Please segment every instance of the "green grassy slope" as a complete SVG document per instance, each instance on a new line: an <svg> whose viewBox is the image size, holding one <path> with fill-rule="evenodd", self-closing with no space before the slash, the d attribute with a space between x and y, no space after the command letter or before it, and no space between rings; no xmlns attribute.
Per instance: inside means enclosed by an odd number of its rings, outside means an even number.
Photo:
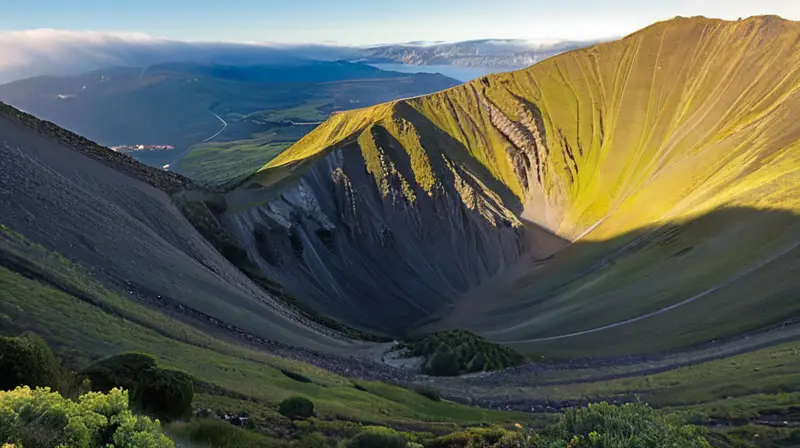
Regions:
<svg viewBox="0 0 800 448"><path fill-rule="evenodd" d="M520 268L497 283L488 296L465 298L453 314L433 329L466 327L527 352L569 355L628 353L669 349L730 335L797 314L791 297L798 286L796 278L800 187L800 23L763 15L739 21L724 21L700 17L675 19L653 25L620 40L556 56L525 70L490 76L436 94L338 114L268 164L245 185L249 205L257 201L260 189L291 180L321 154L356 141L380 187L386 168L380 161L378 134L384 130L401 143L410 156L414 181L433 196L444 157L475 173L487 189L503 193L506 205L527 221L537 224L576 244L544 263ZM604 327L676 305L698 294L703 299L648 319L585 336L541 342L523 342Z"/></svg>
<svg viewBox="0 0 800 448"><path fill-rule="evenodd" d="M241 405L270 410L283 399L299 394L313 399L322 417L402 425L416 422L463 423L515 421L522 417L518 414L487 411L444 402L434 402L412 391L381 383L363 382L363 390L356 389L350 380L304 363L282 358L216 337L178 320L172 316L121 297L98 284L78 266L57 254L31 243L5 226L0 231L0 334L15 335L25 331L33 331L45 338L72 368L81 369L99 358L125 351L152 353L168 366L183 369L199 380L215 386L209 390L216 395L249 397L250 404L231 404L231 410L239 412ZM311 379L310 383L296 381L281 373L281 369L299 373ZM203 403L224 401L224 396L217 399L206 394L197 398Z"/></svg>
<svg viewBox="0 0 800 448"><path fill-rule="evenodd" d="M338 145L343 140L356 138L375 125L383 126L402 142L410 154L430 160L448 149L421 145L426 118L461 144L471 158L476 160L523 199L546 200L549 215L561 217L544 222L559 235L577 236L611 213L613 221L593 233L595 237L619 233L672 216L688 215L692 208L707 207L737 198L742 205L766 200L752 189L770 180L777 182L769 206L794 210L794 196L779 187L789 184L796 164L800 133L792 114L798 102L800 24L765 15L733 23L703 18L681 18L659 23L618 41L560 55L525 70L490 76L440 93L339 114L269 164L253 180L260 183L269 178L270 169L297 162ZM485 102L509 119L522 122L529 110L535 115L541 133L543 184L523 188L505 152L510 142L492 123ZM416 181L429 184L431 162L415 163Z"/></svg>

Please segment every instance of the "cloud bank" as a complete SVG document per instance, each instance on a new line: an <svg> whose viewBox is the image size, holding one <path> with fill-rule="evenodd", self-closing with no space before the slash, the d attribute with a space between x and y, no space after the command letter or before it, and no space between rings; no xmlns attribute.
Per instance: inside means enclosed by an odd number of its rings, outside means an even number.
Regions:
<svg viewBox="0 0 800 448"><path fill-rule="evenodd" d="M354 48L311 44L240 43L218 42L187 42L160 38L138 33L81 32L49 29L38 29L0 33L0 83L40 75L66 76L114 66L125 66L142 67L165 62L184 62L247 65L299 62L303 60L329 60L348 59L358 57L358 50Z"/></svg>

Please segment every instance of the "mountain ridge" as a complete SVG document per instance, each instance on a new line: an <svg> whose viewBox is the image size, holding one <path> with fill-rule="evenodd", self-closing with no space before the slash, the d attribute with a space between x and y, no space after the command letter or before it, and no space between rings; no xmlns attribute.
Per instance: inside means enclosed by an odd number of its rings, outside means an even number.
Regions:
<svg viewBox="0 0 800 448"><path fill-rule="evenodd" d="M737 22L703 18L680 18L655 24L623 39L565 53L521 71L492 75L437 93L337 114L277 157L227 197L230 208L225 218L256 261L276 275L291 270L297 296L314 296L313 302L340 296L359 275L344 271L328 275L337 286L316 285L314 292L304 291L303 282L321 282L308 278L308 255L284 253L280 262L265 260L252 244L251 225L292 233L320 225L331 233L329 245L315 243L310 235L294 242L296 248L318 247L313 253L356 272L384 264L395 255L373 249L371 261L353 262L342 250L380 240L380 234L405 235L415 225L392 223L397 210L416 210L418 222L434 222L439 215L477 217L471 225L412 230L420 237L404 237L413 253L424 254L441 243L435 254L424 257L464 273L448 280L419 274L428 264L420 260L402 268L385 268L386 284L451 284L447 293L398 291L385 297L380 288L332 311L346 321L346 307L361 307L374 296L386 308L405 301L437 304L416 316L422 321L459 305L459 297L517 263L542 260L579 241L602 243L637 231L697 219L723 207L797 211L800 129L793 120L800 98L800 23L762 15ZM718 263L718 257L741 257L736 248L710 245L689 257L710 276L736 276L737 267ZM741 227L775 226L787 248L796 232L792 224L748 214ZM362 214L391 230L356 228L351 216ZM490 243L507 225L518 232L505 243ZM511 290L494 297L500 307L505 300L529 301ZM463 254L474 251L488 269L480 272ZM668 304L685 300L676 288L655 293L669 296ZM480 334L480 319L474 317L460 323ZM695 246L717 238L696 235ZM276 214L283 216L280 225L265 219ZM509 320L525 320L527 313L515 313ZM644 277L629 280L644 287Z"/></svg>

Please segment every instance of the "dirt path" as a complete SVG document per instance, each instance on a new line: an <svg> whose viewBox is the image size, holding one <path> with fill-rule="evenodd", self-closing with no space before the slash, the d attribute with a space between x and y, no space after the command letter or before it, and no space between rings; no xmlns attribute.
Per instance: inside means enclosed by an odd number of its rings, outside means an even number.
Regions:
<svg viewBox="0 0 800 448"><path fill-rule="evenodd" d="M227 128L228 124L228 123L217 114L213 112L211 112L214 116L222 122L223 126L219 131L210 137L202 141L201 143L204 143L212 140L218 136Z"/></svg>
<svg viewBox="0 0 800 448"><path fill-rule="evenodd" d="M220 130L211 136L200 142L197 144L200 144L208 142L219 136L223 132L224 132L228 125L228 123L217 114L209 111L213 115L222 122L223 126ZM193 149L195 145L191 145L179 154L173 161L166 165L165 164L165 169L170 169L175 165Z"/></svg>

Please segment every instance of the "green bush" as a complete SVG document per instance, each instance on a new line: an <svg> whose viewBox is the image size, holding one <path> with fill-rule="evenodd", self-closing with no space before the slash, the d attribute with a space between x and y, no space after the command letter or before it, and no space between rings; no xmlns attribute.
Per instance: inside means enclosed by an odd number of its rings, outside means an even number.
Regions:
<svg viewBox="0 0 800 448"><path fill-rule="evenodd" d="M138 353L123 353L99 360L81 372L90 379L93 390L97 391L106 392L114 388L121 388L129 390L133 390L136 386L139 377L141 373L149 369L156 368L156 360L150 355Z"/></svg>
<svg viewBox="0 0 800 448"><path fill-rule="evenodd" d="M328 440L322 434L318 433L313 433L303 436L297 443L298 448L327 448L329 445Z"/></svg>
<svg viewBox="0 0 800 448"><path fill-rule="evenodd" d="M456 356L449 347L441 347L431 355L428 358L423 373L435 376L456 376L460 373L462 369Z"/></svg>
<svg viewBox="0 0 800 448"><path fill-rule="evenodd" d="M99 360L82 372L90 379L93 390L106 392L114 388L122 388L131 391L131 405L135 410L166 421L188 417L191 413L191 403L194 396L194 390L191 376L179 371L159 368L156 364L156 360L150 355L138 353L124 353Z"/></svg>
<svg viewBox="0 0 800 448"><path fill-rule="evenodd" d="M520 439L521 434L514 433L498 427L491 427L489 428L471 428L439 437L427 444L425 448L481 448L485 447L520 448L527 448L532 445L523 444Z"/></svg>
<svg viewBox="0 0 800 448"><path fill-rule="evenodd" d="M485 339L472 333L461 330L453 330L428 335L422 338L400 344L397 349L405 349L407 357L420 357L424 358L422 373L437 376L453 376L465 373L496 370L519 365L525 362L524 356L510 348L492 343Z"/></svg>
<svg viewBox="0 0 800 448"><path fill-rule="evenodd" d="M548 446L568 446L572 448L625 448L629 447L648 448L676 447L687 448L711 448L705 437L705 431L697 426L673 424L662 415L648 406L641 404L629 404L614 406L607 403L599 403L583 408L569 410L561 417L560 421L545 433L552 440Z"/></svg>
<svg viewBox="0 0 800 448"><path fill-rule="evenodd" d="M434 401L441 401L441 396L440 391L430 386L419 386L414 389L417 393L426 397Z"/></svg>
<svg viewBox="0 0 800 448"><path fill-rule="evenodd" d="M183 372L169 369L150 368L141 373L132 394L132 406L138 411L168 421L190 417L192 409L191 405L194 395L193 383L189 375Z"/></svg>
<svg viewBox="0 0 800 448"><path fill-rule="evenodd" d="M63 370L59 361L45 341L40 337L32 333L26 333L19 337L0 337L0 390L12 390L19 386L26 385L34 387L50 387L54 389L61 389L65 380Z"/></svg>
<svg viewBox="0 0 800 448"><path fill-rule="evenodd" d="M32 390L28 387L21 387L9 392L0 392L0 441L9 442L22 447L37 448L69 447L74 448L142 448L174 448L173 442L161 432L160 423L145 417L135 416L128 408L128 393L115 388L109 394L89 393L82 396L76 401L68 400L47 388L39 388Z"/></svg>
<svg viewBox="0 0 800 448"><path fill-rule="evenodd" d="M301 374L285 369L280 369L280 372L285 376L296 381L304 383L312 383L313 381L309 378Z"/></svg>
<svg viewBox="0 0 800 448"><path fill-rule="evenodd" d="M298 396L294 396L282 401L279 406L279 413L290 419L309 418L314 415L314 407L313 402L306 398Z"/></svg>
<svg viewBox="0 0 800 448"><path fill-rule="evenodd" d="M406 448L408 442L403 436L393 429L381 427L369 427L357 435L348 442L347 448Z"/></svg>

